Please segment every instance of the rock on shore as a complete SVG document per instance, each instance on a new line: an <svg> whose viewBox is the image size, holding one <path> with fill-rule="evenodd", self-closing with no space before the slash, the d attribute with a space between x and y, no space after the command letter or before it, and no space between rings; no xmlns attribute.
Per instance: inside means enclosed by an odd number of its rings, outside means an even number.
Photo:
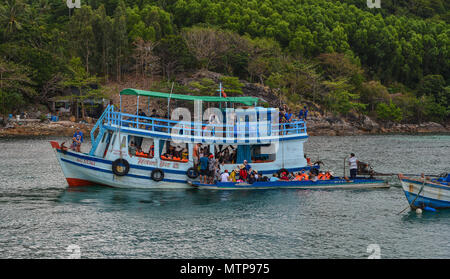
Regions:
<svg viewBox="0 0 450 279"><path fill-rule="evenodd" d="M17 121L19 122L9 122L6 126L0 129L0 137L37 136L57 136L72 137L78 127L84 134L87 138L93 126L93 124L77 123L69 121L47 122L49 121L43 122Z"/></svg>

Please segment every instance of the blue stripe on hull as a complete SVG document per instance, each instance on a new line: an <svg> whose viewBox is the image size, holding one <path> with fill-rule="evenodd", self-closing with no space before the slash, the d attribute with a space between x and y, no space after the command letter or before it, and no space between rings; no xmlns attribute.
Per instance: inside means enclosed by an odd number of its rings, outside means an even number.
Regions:
<svg viewBox="0 0 450 279"><path fill-rule="evenodd" d="M66 151L65 155L69 155L78 158L97 162L107 164L112 164L112 161L100 158L93 156L74 153L75 152ZM130 169L135 169L146 170L151 171L155 169L159 169L157 167L143 166L132 164L130 164ZM308 166L306 167L288 168L287 171L291 172L295 172L303 170L309 170L312 168L319 168L319 166L314 166L312 167ZM180 174L185 175L187 171L174 170L172 169L160 168L166 173ZM262 170L258 173L265 174L272 174L277 172L277 170ZM57 149L57 152L62 153L64 154L61 150Z"/></svg>
<svg viewBox="0 0 450 279"><path fill-rule="evenodd" d="M112 170L106 170L101 168L85 165L75 162L62 158L61 159L62 161L68 163L81 167L105 173L113 174ZM125 176L127 176L140 179L150 180L150 174L148 177L146 176L137 175L133 174L128 174ZM185 183L187 182L183 180L170 179L164 178L163 181L167 182L180 183L186 184Z"/></svg>
<svg viewBox="0 0 450 279"><path fill-rule="evenodd" d="M446 201L429 198L421 195L414 201L413 207L419 207L421 208L426 206L438 209L446 208L450 208L450 202ZM407 191L404 191L404 192L409 204L411 204L416 197L418 195Z"/></svg>

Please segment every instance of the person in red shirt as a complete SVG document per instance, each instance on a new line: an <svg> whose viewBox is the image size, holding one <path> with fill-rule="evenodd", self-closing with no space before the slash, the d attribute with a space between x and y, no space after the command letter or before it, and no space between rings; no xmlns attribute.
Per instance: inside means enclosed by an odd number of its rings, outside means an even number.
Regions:
<svg viewBox="0 0 450 279"><path fill-rule="evenodd" d="M283 172L281 175L280 180L287 181L289 181L289 179L286 172Z"/></svg>

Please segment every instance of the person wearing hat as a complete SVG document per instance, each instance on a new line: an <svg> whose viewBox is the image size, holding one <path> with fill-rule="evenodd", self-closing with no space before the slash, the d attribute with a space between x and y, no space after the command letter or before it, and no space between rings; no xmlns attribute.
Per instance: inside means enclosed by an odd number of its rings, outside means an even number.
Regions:
<svg viewBox="0 0 450 279"><path fill-rule="evenodd" d="M240 165L240 167L239 176L241 180L246 181L248 176L248 173L246 169L245 165L241 164L243 165Z"/></svg>
<svg viewBox="0 0 450 279"><path fill-rule="evenodd" d="M230 177L230 181L232 182L236 182L236 174L240 173L239 172L239 168L235 168L234 171L233 169L229 176Z"/></svg>

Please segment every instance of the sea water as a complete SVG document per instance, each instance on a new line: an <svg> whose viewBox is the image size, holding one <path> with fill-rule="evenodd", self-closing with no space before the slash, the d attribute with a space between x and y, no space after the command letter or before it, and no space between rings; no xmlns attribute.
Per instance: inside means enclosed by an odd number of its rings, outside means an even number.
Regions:
<svg viewBox="0 0 450 279"><path fill-rule="evenodd" d="M418 214L408 209L399 214L408 204L396 177L389 178L392 188L371 190L298 190L294 189L221 191L190 189L168 190L119 189L103 187L85 187L69 189L49 143L50 139L69 140L61 138L43 138L39 139L0 139L0 258L68 258L72 257L91 258L366 258L370 257L393 258L450 258L450 210ZM419 136L390 135L383 136L310 137L305 145L305 153L314 160L324 161L323 169L329 169L339 176L344 172L344 160L352 151L359 160L370 163L376 171L387 173L418 173L437 174L450 171L450 135ZM81 148L86 153L89 148L88 143Z"/></svg>

